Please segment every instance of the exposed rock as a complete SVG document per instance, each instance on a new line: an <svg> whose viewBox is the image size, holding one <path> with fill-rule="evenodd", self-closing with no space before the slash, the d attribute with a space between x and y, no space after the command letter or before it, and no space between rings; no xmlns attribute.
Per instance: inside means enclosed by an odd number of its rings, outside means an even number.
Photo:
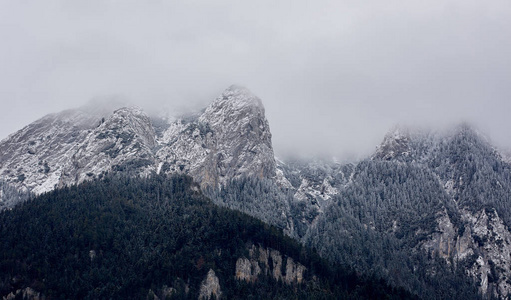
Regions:
<svg viewBox="0 0 511 300"><path fill-rule="evenodd" d="M483 209L478 214L474 215L465 210L463 217L472 224L472 237L475 250L473 251L480 254L473 266L469 271L473 276L480 278L480 288L484 295L491 290L495 297L506 298L510 295L511 287L508 278L511 278L511 234L508 228L504 224L494 209L490 210Z"/></svg>
<svg viewBox="0 0 511 300"><path fill-rule="evenodd" d="M110 114L97 114L84 107L82 108L49 115L31 124L12 135L0 143L0 178L15 186L20 190L27 190L37 194L49 191L57 187L83 182L115 167L125 165L132 161L151 157L151 149L155 146L154 133L149 119L139 108L121 108ZM38 149L30 152L26 149Z"/></svg>
<svg viewBox="0 0 511 300"><path fill-rule="evenodd" d="M384 140L377 150L373 157L379 159L386 160L390 160L395 159L399 157L408 156L410 152L409 146L410 136L409 132L405 129L397 127L392 131L385 136Z"/></svg>
<svg viewBox="0 0 511 300"><path fill-rule="evenodd" d="M258 262L262 264L261 268L264 275L267 275L270 269L269 264L269 256L270 250L260 247L256 248L254 244L253 248L255 248L259 250L259 256L254 256L258 258ZM256 255L255 252L254 255Z"/></svg>
<svg viewBox="0 0 511 300"><path fill-rule="evenodd" d="M232 86L208 106L203 113L188 120L179 120L173 123L163 134L161 142L164 146L157 154L158 160L170 162L175 167L167 172L186 172L196 179L203 187L207 186L216 188L231 179L243 176L265 178L272 178L276 176L275 161L271 141L271 135L268 122L264 115L264 108L260 99L244 88L236 86Z"/></svg>
<svg viewBox="0 0 511 300"><path fill-rule="evenodd" d="M219 282L219 280L214 271L214 270L210 269L206 277L202 282L200 287L200 291L198 299L211 299L212 295L216 297L216 299L220 299L222 294Z"/></svg>
<svg viewBox="0 0 511 300"><path fill-rule="evenodd" d="M283 258L279 251L271 249L266 249L262 247L257 247L254 245L249 251L249 258L242 257L237 260L236 265L235 276L237 280L243 280L247 282L255 282L260 274L271 274L272 278L276 280L282 280L287 284L302 283L304 273L306 269L302 264L295 262L292 258L288 257L286 259L286 272L284 277L282 273L282 266ZM270 258L273 263L270 270Z"/></svg>
<svg viewBox="0 0 511 300"><path fill-rule="evenodd" d="M176 293L177 292L175 288L164 285L161 292L162 296L162 299L166 299L172 297L172 295Z"/></svg>
<svg viewBox="0 0 511 300"><path fill-rule="evenodd" d="M9 209L13 207L17 204L26 201L30 197L30 193L25 189L19 190L15 185L7 183L0 179L0 211L4 209Z"/></svg>
<svg viewBox="0 0 511 300"><path fill-rule="evenodd" d="M250 260L244 257L238 259L236 263L236 267L235 276L237 280L243 280L248 282L252 282L256 280L257 279L257 275L253 274L252 269L252 264Z"/></svg>
<svg viewBox="0 0 511 300"><path fill-rule="evenodd" d="M89 257L91 261L92 262L93 262L97 255L95 250L90 250L89 253Z"/></svg>
<svg viewBox="0 0 511 300"><path fill-rule="evenodd" d="M150 118L137 107L122 107L113 111L111 105L103 109L101 105L84 107L46 116L10 136L0 143L0 180L19 191L40 194L58 187L79 183L99 176L108 171L130 172L144 177L152 172L183 173L190 175L204 187L217 188L234 178L243 177L275 178L276 167L271 141L271 135L261 100L243 87L231 86L202 112L190 117L183 117L166 126L158 125L157 132ZM3 192L0 195L0 207L11 207L22 200Z"/></svg>
<svg viewBox="0 0 511 300"><path fill-rule="evenodd" d="M270 250L270 256L272 260L273 263L272 268L273 272L272 274L274 279L277 280L281 280L282 278L282 257L279 251L275 250Z"/></svg>
<svg viewBox="0 0 511 300"><path fill-rule="evenodd" d="M122 171L135 171L147 174L154 169L154 160L152 157L152 150L155 146L155 133L149 118L143 111L138 108L122 108L115 111L99 126L92 132L86 140L76 151L73 155L71 163L63 170L64 174L61 178L61 183L65 184L82 182L88 179L92 176L97 176L103 172L112 169Z"/></svg>
<svg viewBox="0 0 511 300"><path fill-rule="evenodd" d="M435 253L449 262L449 258L453 255L456 250L457 233L447 213L444 211L436 220L438 224L437 231L431 235L431 239L423 244L423 247L429 251Z"/></svg>
<svg viewBox="0 0 511 300"><path fill-rule="evenodd" d="M296 283L301 284L303 280L303 274L306 268L302 265L298 263L295 263L291 257L287 257L286 268L286 275L284 281L288 284Z"/></svg>
<svg viewBox="0 0 511 300"><path fill-rule="evenodd" d="M291 225L287 233L297 238L301 238L310 227L316 222L318 217L324 212L324 208L331 204L333 198L340 194L338 193L345 188L349 181L354 168L354 164L347 164L343 165L335 162L316 159L311 162L295 161L283 162L278 160L277 167L277 182L285 191L293 194L292 211L292 218Z"/></svg>
<svg viewBox="0 0 511 300"><path fill-rule="evenodd" d="M462 213L463 228L461 236L458 229L451 223L447 213L437 218L438 226L437 232L432 235L422 246L429 251L437 254L449 263L452 257L456 263L468 260L470 266L467 270L468 274L477 279L481 293L485 295L491 294L496 297L505 299L510 294L511 286L507 279L511 277L511 234L509 230L503 223L494 209L483 209L475 214L463 208Z"/></svg>
<svg viewBox="0 0 511 300"><path fill-rule="evenodd" d="M13 292L2 298L5 300L23 299L26 300L44 300L47 298L43 295L40 294L42 293L37 292L30 287L26 287L26 288L15 291L17 292Z"/></svg>

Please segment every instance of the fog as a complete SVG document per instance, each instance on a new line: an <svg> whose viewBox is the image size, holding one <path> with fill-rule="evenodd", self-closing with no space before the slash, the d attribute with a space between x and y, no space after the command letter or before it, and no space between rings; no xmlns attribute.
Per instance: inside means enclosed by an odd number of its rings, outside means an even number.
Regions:
<svg viewBox="0 0 511 300"><path fill-rule="evenodd" d="M86 0L64 1L38 1L0 0L0 58L0 105L2 113L0 139L46 114L82 105L91 99L122 98L153 111L169 110L179 111L206 105L231 84L244 85L263 100L272 132L275 151L278 156L298 155L305 156L324 155L350 159L371 153L387 131L397 124L438 128L464 121L474 123L499 147L511 148L511 140L508 130L511 125L511 2L507 0L478 1L464 0L398 1L249 1L106 1Z"/></svg>

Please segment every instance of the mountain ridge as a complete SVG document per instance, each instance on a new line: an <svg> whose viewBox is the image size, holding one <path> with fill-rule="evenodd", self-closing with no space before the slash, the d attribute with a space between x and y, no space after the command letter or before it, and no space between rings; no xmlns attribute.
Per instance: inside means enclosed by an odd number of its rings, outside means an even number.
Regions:
<svg viewBox="0 0 511 300"><path fill-rule="evenodd" d="M115 172L137 176L183 174L190 175L216 204L244 212L281 229L288 235L318 250L326 258L349 265L360 272L388 278L391 283L417 293L430 293L432 298L456 289L456 284L464 286L466 280L475 280L481 296L504 298L511 294L511 253L506 249L511 243L511 166L484 136L465 123L441 133L396 127L387 134L372 156L357 162L341 163L318 160L312 161L280 161L274 157L270 128L261 99L245 88L232 85L204 109L168 122L164 118L151 117L137 107L123 107L108 113L101 109L89 110L81 108L45 116L0 142L0 208L9 208L28 198L30 193L37 194L99 178ZM463 273L456 269L458 265L463 265Z"/></svg>

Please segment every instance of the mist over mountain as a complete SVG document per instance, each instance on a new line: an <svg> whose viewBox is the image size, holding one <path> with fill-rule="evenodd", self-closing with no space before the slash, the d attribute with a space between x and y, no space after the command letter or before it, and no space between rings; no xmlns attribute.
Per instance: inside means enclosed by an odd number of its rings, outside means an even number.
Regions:
<svg viewBox="0 0 511 300"><path fill-rule="evenodd" d="M211 199L211 205L245 213L269 225L330 262L354 271L371 281L381 282L399 295L404 291L412 296L426 299L481 298L507 298L511 293L511 251L511 209L511 166L507 155L493 146L484 135L467 123L462 123L445 130L430 130L397 126L390 129L372 154L356 161L348 162L330 159L280 159L275 156L272 134L263 101L247 88L232 84L204 108L171 118L165 114L149 114L137 106L120 106L125 102L111 102L107 105L91 104L45 116L11 135L0 143L0 206L6 215L23 214L24 203L41 201L33 195L44 195L52 202L50 191L59 191L119 176L123 178L157 179L164 187L167 176L188 176L196 183L191 189ZM298 278L295 262L289 262L289 269L272 258L275 267L264 267L266 260L249 253L239 264L240 275L235 278L253 281L263 269L273 272L273 279ZM43 285L30 283L43 281L50 273L43 273L20 284L11 284L22 268L2 279L5 283L2 288L5 294L52 293ZM217 282L207 291L220 291L223 285L233 294L231 278L214 275L227 269L222 265L211 268L206 281ZM25 227L6 217L2 228ZM194 291L188 296L197 294L199 278L194 278ZM139 293L147 293L147 282L141 285ZM172 214L183 218L182 211L168 211ZM165 287L157 286L157 293L164 294ZM87 229L98 233L98 227ZM199 222L191 216L190 222Z"/></svg>
<svg viewBox="0 0 511 300"><path fill-rule="evenodd" d="M0 10L0 185L0 299L228 299L232 298L291 299L511 299L511 119L511 2L507 0L477 1L454 0L408 1L230 1L129 1L50 0L44 1L4 1Z"/></svg>
<svg viewBox="0 0 511 300"><path fill-rule="evenodd" d="M47 114L81 106L91 98L121 95L149 113L167 106L171 111L203 107L233 82L251 87L265 102L266 114L275 137L274 150L278 157L293 155L309 157L319 154L340 159L371 155L388 129L397 124L443 127L465 121L474 123L490 136L497 147L511 148L507 130L510 126L511 44L511 8L508 0L481 1L445 0L392 2L368 1L363 2L318 0L313 5L308 1L274 3L270 1L249 3L227 0L215 2L201 0L183 3L156 1L149 3L126 1L122 3L104 2L50 0L46 3L9 1L0 13L0 35L8 46L1 49L0 98L3 114L0 129L0 139Z"/></svg>

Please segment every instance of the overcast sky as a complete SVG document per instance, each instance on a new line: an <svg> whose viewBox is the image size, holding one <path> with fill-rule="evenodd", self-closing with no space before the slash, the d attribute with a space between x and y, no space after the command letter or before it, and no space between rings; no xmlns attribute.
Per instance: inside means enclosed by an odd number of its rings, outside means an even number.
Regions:
<svg viewBox="0 0 511 300"><path fill-rule="evenodd" d="M327 154L343 158L372 152L388 130L396 124L411 124L423 126L443 126L462 121L475 122L498 146L511 148L511 23L511 0L347 1L265 1L174 1L152 0L144 1L70 0L54 1L0 0L0 139L46 114L78 106L92 99L112 96L125 97L140 105L175 107L195 106L211 101L227 87L234 83L246 86L263 100L271 127L276 155L283 156L291 152L302 155Z"/></svg>

